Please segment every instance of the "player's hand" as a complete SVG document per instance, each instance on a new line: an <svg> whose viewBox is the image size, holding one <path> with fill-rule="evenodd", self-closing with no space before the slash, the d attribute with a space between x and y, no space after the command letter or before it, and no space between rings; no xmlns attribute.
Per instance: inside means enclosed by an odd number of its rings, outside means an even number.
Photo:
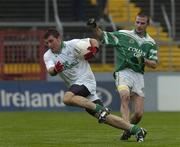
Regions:
<svg viewBox="0 0 180 147"><path fill-rule="evenodd" d="M88 50L90 51L84 55L85 60L88 60L94 57L99 50L99 48L95 47L88 47L87 51Z"/></svg>
<svg viewBox="0 0 180 147"><path fill-rule="evenodd" d="M92 28L96 28L97 24L95 19L94 18L90 18L89 20L88 18L87 25L88 26Z"/></svg>
<svg viewBox="0 0 180 147"><path fill-rule="evenodd" d="M64 68L64 65L59 61L55 64L54 71L57 73L62 72Z"/></svg>

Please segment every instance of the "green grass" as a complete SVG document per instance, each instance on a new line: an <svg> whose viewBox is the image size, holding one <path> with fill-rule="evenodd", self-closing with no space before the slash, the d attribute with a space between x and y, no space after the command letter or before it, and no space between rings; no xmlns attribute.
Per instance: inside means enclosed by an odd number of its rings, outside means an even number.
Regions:
<svg viewBox="0 0 180 147"><path fill-rule="evenodd" d="M0 112L0 147L180 147L180 112L146 112L140 125L146 128L148 132L145 142L141 143L136 143L134 136L128 141L120 141L119 136L122 131L103 124L98 124L95 119L84 112Z"/></svg>

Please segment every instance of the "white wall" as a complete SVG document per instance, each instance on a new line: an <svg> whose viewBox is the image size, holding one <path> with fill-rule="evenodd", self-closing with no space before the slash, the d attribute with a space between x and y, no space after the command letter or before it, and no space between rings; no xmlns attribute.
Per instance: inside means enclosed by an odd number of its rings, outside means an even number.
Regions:
<svg viewBox="0 0 180 147"><path fill-rule="evenodd" d="M160 76L156 79L158 80L157 82L158 86L157 84L158 91L157 89L158 95L157 93L158 99L158 110L163 111L180 111L180 74L179 76L173 75L167 75L163 76Z"/></svg>

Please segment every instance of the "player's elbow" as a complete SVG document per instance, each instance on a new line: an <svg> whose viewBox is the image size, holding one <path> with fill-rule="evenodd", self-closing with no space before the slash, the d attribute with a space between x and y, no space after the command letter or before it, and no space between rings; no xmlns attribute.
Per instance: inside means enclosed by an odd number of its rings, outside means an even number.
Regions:
<svg viewBox="0 0 180 147"><path fill-rule="evenodd" d="M49 73L50 76L56 76L58 74L56 73Z"/></svg>
<svg viewBox="0 0 180 147"><path fill-rule="evenodd" d="M97 40L92 38L90 39L90 43L92 47L96 47L99 48L99 44Z"/></svg>
<svg viewBox="0 0 180 147"><path fill-rule="evenodd" d="M49 69L48 70L48 74L51 76L56 76L58 74L54 71L54 67L53 67Z"/></svg>
<svg viewBox="0 0 180 147"><path fill-rule="evenodd" d="M153 69L156 69L158 65L159 64L155 61L153 61L151 66L152 66Z"/></svg>
<svg viewBox="0 0 180 147"><path fill-rule="evenodd" d="M153 69L156 69L157 67L157 63L153 63L149 66Z"/></svg>
<svg viewBox="0 0 180 147"><path fill-rule="evenodd" d="M151 65L152 70L153 69L156 69L158 67L155 65Z"/></svg>

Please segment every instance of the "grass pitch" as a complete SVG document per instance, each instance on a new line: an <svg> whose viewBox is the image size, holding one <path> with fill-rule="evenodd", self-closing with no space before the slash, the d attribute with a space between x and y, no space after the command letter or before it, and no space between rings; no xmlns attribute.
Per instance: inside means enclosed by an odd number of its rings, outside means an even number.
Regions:
<svg viewBox="0 0 180 147"><path fill-rule="evenodd" d="M137 143L134 137L127 141L120 141L119 136L122 131L103 124L98 124L95 119L84 112L0 112L0 147L180 147L180 112L146 112L140 125L146 128L148 132L145 142L141 143Z"/></svg>

